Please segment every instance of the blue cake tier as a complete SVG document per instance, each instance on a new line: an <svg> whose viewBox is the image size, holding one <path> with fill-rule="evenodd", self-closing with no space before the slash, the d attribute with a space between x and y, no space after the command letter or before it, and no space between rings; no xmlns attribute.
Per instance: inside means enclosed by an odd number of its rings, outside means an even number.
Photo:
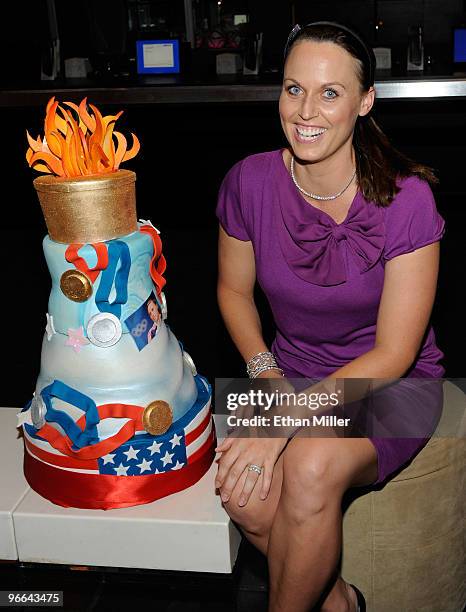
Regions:
<svg viewBox="0 0 466 612"><path fill-rule="evenodd" d="M139 231L98 245L109 259L103 267L97 255L96 245L69 245L55 242L47 235L43 242L45 256L52 280L47 327L42 346L41 368L35 391L36 396L54 381L58 380L92 399L98 405L123 403L145 407L158 399L169 403L174 421L181 418L196 402L198 392L194 377L196 373L195 366L165 322L164 298L154 285L150 272L155 243L150 235ZM62 289L61 282L64 273L77 272L76 260L68 261L72 247L82 263L86 268L85 276L91 279L88 284L89 294L83 302L76 301ZM108 333L116 327L118 332L109 344L103 345L94 339ZM73 408L59 399L53 399L56 406L75 417ZM99 263L100 269L97 274L91 272ZM97 319L103 327L92 327Z"/></svg>
<svg viewBox="0 0 466 612"><path fill-rule="evenodd" d="M54 327L57 332L67 334L69 328L75 329L83 326L84 335L87 336L86 326L90 318L100 312L95 299L103 278L102 271L94 283L92 296L86 301L81 303L75 302L66 297L60 288L60 281L64 272L75 269L74 265L66 260L65 255L69 245L55 242L47 235L43 242L44 255L51 275L52 285L48 308L49 315L53 316ZM127 301L121 305L121 322L125 320L140 307L154 289L152 279L149 273L150 264L154 249L150 235L139 232L135 232L118 239L119 242L123 242L128 248L130 259L130 265L127 283ZM91 244L84 244L79 251L79 256L83 258L91 270L97 263L96 251ZM115 285L111 289L108 301L113 302L116 296ZM122 333L129 333L127 326L123 324ZM106 243L108 245L117 241L113 240ZM117 267L122 267L120 261Z"/></svg>

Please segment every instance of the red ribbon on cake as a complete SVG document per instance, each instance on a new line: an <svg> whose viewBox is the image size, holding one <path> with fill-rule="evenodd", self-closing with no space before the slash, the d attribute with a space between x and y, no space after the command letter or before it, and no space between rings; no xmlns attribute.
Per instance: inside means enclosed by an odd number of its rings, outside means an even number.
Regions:
<svg viewBox="0 0 466 612"><path fill-rule="evenodd" d="M108 267L108 253L106 243L90 243L97 255L97 263L94 268L90 268L84 258L78 255L78 251L85 245L80 243L74 243L69 245L65 253L65 259L79 270L88 276L92 283L95 282L100 272ZM162 242L158 233L151 225L141 225L140 231L150 236L154 246L154 253L151 260L150 267L150 275L156 287L158 296L167 282L163 275L166 269L166 260L162 253Z"/></svg>
<svg viewBox="0 0 466 612"><path fill-rule="evenodd" d="M78 251L85 245L80 243L73 243L68 246L65 253L65 258L68 262L73 264L78 270L82 272L94 283L100 272L108 267L108 253L106 243L89 243L95 250L97 257L97 263L94 268L90 269L85 259L78 255Z"/></svg>
<svg viewBox="0 0 466 612"><path fill-rule="evenodd" d="M142 422L142 415L144 410L141 406L121 404L107 404L96 407L101 420L110 417L115 418L129 418L130 420L114 435L101 441L83 448L77 449L72 449L72 442L67 435L62 433L47 423L42 428L38 430L37 435L48 442L51 446L65 455L85 460L97 459L113 451L134 436L137 431L145 431ZM84 431L86 423L85 418L85 414L75 423Z"/></svg>
<svg viewBox="0 0 466 612"><path fill-rule="evenodd" d="M148 503L192 486L209 470L215 456L215 444L216 438L214 422L212 420L212 430L208 438L198 450L191 455L189 463L181 469L158 474L135 476L120 476L80 473L54 467L36 459L26 448L24 455L24 471L27 482L34 490L47 499L60 506L69 507L97 509L108 509L126 507Z"/></svg>
<svg viewBox="0 0 466 612"><path fill-rule="evenodd" d="M154 254L151 261L150 268L150 275L156 287L158 297L166 283L166 279L162 277L166 269L166 261L162 253L162 242L156 229L149 225L143 225L139 228L142 233L148 234L152 239L154 247Z"/></svg>

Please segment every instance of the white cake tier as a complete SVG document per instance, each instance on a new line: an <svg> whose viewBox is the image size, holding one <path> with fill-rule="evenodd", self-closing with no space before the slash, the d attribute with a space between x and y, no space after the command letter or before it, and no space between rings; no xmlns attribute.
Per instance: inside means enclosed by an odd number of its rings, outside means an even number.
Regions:
<svg viewBox="0 0 466 612"><path fill-rule="evenodd" d="M178 341L167 325L162 321L155 337L140 352L130 334L124 334L115 345L104 348L88 343L77 352L65 343L69 337L58 333L52 334L50 342L46 333L43 338L41 368L36 388L36 396L45 387L58 380L92 398L97 405L112 403L125 403L144 407L156 400L163 400L169 403L172 409L174 421L183 416L196 400L197 396L196 386L191 369L183 358L183 353ZM54 400L54 405L67 411L73 416L71 407L58 400Z"/></svg>

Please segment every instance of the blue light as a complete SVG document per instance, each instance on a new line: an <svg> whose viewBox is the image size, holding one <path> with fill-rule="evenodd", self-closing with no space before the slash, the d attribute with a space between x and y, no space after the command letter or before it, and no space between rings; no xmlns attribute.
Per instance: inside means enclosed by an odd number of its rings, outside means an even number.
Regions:
<svg viewBox="0 0 466 612"><path fill-rule="evenodd" d="M466 28L455 28L454 33L454 62L459 63L466 62Z"/></svg>

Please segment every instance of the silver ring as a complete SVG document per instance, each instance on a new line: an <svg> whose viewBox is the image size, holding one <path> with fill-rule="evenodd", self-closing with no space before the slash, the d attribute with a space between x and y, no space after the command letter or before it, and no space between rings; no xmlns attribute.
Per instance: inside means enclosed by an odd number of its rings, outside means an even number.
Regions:
<svg viewBox="0 0 466 612"><path fill-rule="evenodd" d="M249 472L250 471L254 471L258 473L259 474L261 474L262 470L262 468L261 467L254 464L250 464L248 467Z"/></svg>

